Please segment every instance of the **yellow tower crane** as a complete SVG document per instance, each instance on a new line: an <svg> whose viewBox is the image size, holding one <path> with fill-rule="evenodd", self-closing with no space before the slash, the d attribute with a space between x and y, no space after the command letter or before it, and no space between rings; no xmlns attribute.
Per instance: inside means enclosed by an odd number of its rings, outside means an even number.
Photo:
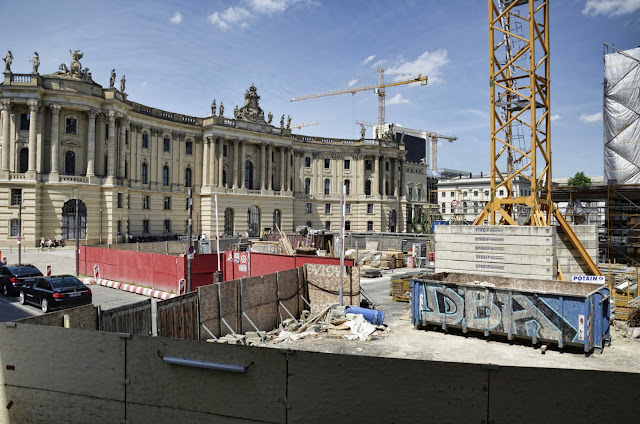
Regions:
<svg viewBox="0 0 640 424"><path fill-rule="evenodd" d="M376 72L379 72L379 84L351 88L326 92L317 93L298 97L290 98L291 102L317 98L349 93L353 95L356 93L361 91L372 90L378 95L378 125L384 125L385 121L385 98L386 94L385 89L390 87L418 82L422 85L427 85L428 77L418 73L417 77L386 84L384 82L384 69L379 67Z"/></svg>
<svg viewBox="0 0 640 424"><path fill-rule="evenodd" d="M551 198L551 142L550 85L549 0L489 0L490 87L491 185L491 199L473 223L481 226L487 219L491 225L517 225L515 206L527 207L531 211L524 225L541 226L550 226L552 215L587 265L592 275L600 275L600 271ZM530 181L530 189L525 194L512 192L512 183L517 178ZM506 189L507 197L501 198L495 195L497 189ZM562 271L558 266L558 278L563 280Z"/></svg>
<svg viewBox="0 0 640 424"><path fill-rule="evenodd" d="M292 129L300 129L304 127L311 126L319 124L319 122L317 121L308 121L310 122L306 122L294 124L293 124L289 127Z"/></svg>

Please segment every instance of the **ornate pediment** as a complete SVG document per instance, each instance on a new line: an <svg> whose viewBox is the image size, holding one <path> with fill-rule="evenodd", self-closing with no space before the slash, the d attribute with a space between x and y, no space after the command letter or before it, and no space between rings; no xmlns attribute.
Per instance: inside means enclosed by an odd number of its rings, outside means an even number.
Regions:
<svg viewBox="0 0 640 424"><path fill-rule="evenodd" d="M61 142L61 145L67 147L80 147L81 145L80 143L74 140L66 140Z"/></svg>
<svg viewBox="0 0 640 424"><path fill-rule="evenodd" d="M245 92L244 99L244 106L234 111L235 119L238 119L257 123L266 124L263 110L259 106L259 101L260 97L257 93L257 89L253 83L252 86Z"/></svg>

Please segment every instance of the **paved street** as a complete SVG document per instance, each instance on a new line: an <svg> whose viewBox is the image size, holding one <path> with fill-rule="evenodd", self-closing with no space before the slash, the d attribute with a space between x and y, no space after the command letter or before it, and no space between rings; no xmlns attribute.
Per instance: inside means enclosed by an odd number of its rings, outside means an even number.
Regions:
<svg viewBox="0 0 640 424"><path fill-rule="evenodd" d="M22 264L33 264L45 274L47 265L52 265L52 274L70 274L75 275L75 260L73 247L67 247L43 252L36 249L27 249L22 251ZM94 305L100 305L102 309L109 309L147 299L149 297L96 285L91 285ZM20 305L17 296L6 298L0 294L0 322L5 322L42 314L39 308L29 305ZM18 264L17 248L9 249L4 248L2 252L2 258L6 257L9 264Z"/></svg>

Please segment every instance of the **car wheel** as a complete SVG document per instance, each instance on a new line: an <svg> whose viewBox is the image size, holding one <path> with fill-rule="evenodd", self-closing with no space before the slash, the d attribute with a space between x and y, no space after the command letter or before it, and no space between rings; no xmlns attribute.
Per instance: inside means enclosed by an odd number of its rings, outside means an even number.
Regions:
<svg viewBox="0 0 640 424"><path fill-rule="evenodd" d="M6 282L3 286L3 295L6 297L10 296L9 295L9 288L7 283Z"/></svg>
<svg viewBox="0 0 640 424"><path fill-rule="evenodd" d="M19 300L20 304L24 305L26 303L25 300L25 295L23 291L20 291L19 296Z"/></svg>
<svg viewBox="0 0 640 424"><path fill-rule="evenodd" d="M48 300L44 298L43 298L41 302L41 309L43 313L45 313L49 312L49 307Z"/></svg>

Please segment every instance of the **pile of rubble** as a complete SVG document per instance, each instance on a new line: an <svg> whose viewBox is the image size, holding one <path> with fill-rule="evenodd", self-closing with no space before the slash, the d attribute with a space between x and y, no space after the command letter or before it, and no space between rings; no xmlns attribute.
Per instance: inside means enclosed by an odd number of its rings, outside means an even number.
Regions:
<svg viewBox="0 0 640 424"><path fill-rule="evenodd" d="M281 327L266 333L266 344L276 344L288 341L294 341L305 338L330 339L340 339L369 341L384 337L390 333L387 325L375 325L365 320L364 316L360 314L344 313L344 307L331 305L312 318L309 311L303 311L301 318L297 321L291 318L283 321Z"/></svg>

